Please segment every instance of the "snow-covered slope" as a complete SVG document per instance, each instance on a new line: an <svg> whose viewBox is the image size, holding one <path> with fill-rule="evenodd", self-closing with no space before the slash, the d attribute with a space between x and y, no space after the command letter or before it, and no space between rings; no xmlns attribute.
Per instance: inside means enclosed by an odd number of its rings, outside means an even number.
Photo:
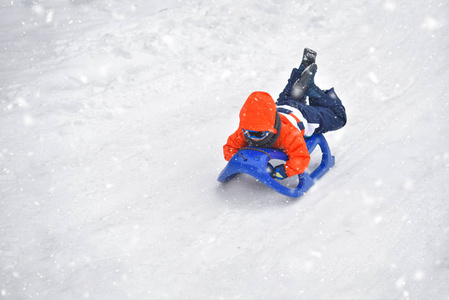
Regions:
<svg viewBox="0 0 449 300"><path fill-rule="evenodd" d="M29 1L7 0L0 5L0 299L104 299L205 298L400 299L449 299L449 163L448 138L449 96L447 91L449 42L448 5L442 1L295 1L175 1L113 0ZM238 123L238 111L246 98L253 90L264 90L276 97L284 86L292 68L298 66L304 46L318 50L316 83L324 89L334 86L347 108L348 124L344 129L326 135L337 161L335 167L300 200L285 198L246 176L222 186L215 180L225 164L221 148Z"/></svg>

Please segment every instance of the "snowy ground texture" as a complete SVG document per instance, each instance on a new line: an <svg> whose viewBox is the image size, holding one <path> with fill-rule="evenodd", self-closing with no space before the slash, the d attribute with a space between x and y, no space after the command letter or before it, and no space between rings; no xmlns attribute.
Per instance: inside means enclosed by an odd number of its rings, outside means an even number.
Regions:
<svg viewBox="0 0 449 300"><path fill-rule="evenodd" d="M449 299L449 93L449 4L441 0L334 1L164 0L0 0L0 299L252 299ZM304 46L318 51L316 83L324 89L334 86L347 108L348 124L344 129L326 135L336 159L336 166L301 199L288 199L245 176L221 186L215 179L224 165L222 146L238 124L238 113L249 92L263 89L276 97L284 86L292 68L298 66Z"/></svg>

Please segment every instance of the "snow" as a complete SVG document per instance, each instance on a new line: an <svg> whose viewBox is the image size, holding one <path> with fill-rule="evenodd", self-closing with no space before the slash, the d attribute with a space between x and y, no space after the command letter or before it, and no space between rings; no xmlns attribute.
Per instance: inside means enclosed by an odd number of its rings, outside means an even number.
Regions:
<svg viewBox="0 0 449 300"><path fill-rule="evenodd" d="M415 3L408 1L242 1L46 0L7 0L0 2L0 299L233 299L449 299L449 178L448 121L449 114L448 73L449 66L448 3L432 0ZM285 198L246 176L222 185L215 180L223 167L222 146L238 124L238 112L249 93L261 89L276 97L284 86L292 68L298 66L304 46L318 51L316 83L324 89L333 86L347 108L348 124L342 130L325 135L336 158L336 165L300 200Z"/></svg>

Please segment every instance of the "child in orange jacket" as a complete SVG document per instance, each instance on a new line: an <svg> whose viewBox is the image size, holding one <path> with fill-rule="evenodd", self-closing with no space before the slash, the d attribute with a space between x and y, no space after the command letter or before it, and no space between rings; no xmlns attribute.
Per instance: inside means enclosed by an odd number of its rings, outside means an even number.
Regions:
<svg viewBox="0 0 449 300"><path fill-rule="evenodd" d="M225 158L228 162L238 150L247 146L266 148L277 148L283 150L289 157L287 162L273 168L272 176L280 180L294 175L301 174L307 169L310 159L304 137L309 137L313 134L322 133L338 129L346 125L346 116L345 109L333 88L324 92L315 85L314 78L317 68L315 62L316 52L306 48L299 69L294 68L287 84L276 103L268 93L262 92L253 92L245 102L239 114L240 120L239 127L228 139L223 148ZM305 104L307 96L309 100L309 105Z"/></svg>

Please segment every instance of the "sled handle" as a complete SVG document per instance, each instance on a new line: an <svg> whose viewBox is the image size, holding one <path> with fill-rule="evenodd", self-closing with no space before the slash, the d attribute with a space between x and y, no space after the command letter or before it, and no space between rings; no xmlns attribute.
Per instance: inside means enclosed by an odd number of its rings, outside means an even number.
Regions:
<svg viewBox="0 0 449 300"><path fill-rule="evenodd" d="M271 177L271 175L267 170L268 160L275 159L287 161L288 157L281 149L247 147L240 150L233 156L219 176L217 181L225 182L230 180L239 173L245 173L250 175L269 187L284 195L292 197L300 197L313 185L315 181L321 178L335 163L335 158L331 155L329 146L323 135L314 135L305 141L310 153L314 151L317 145L319 145L323 154L320 165L310 175L307 171L298 175L298 185L293 188L286 187Z"/></svg>

